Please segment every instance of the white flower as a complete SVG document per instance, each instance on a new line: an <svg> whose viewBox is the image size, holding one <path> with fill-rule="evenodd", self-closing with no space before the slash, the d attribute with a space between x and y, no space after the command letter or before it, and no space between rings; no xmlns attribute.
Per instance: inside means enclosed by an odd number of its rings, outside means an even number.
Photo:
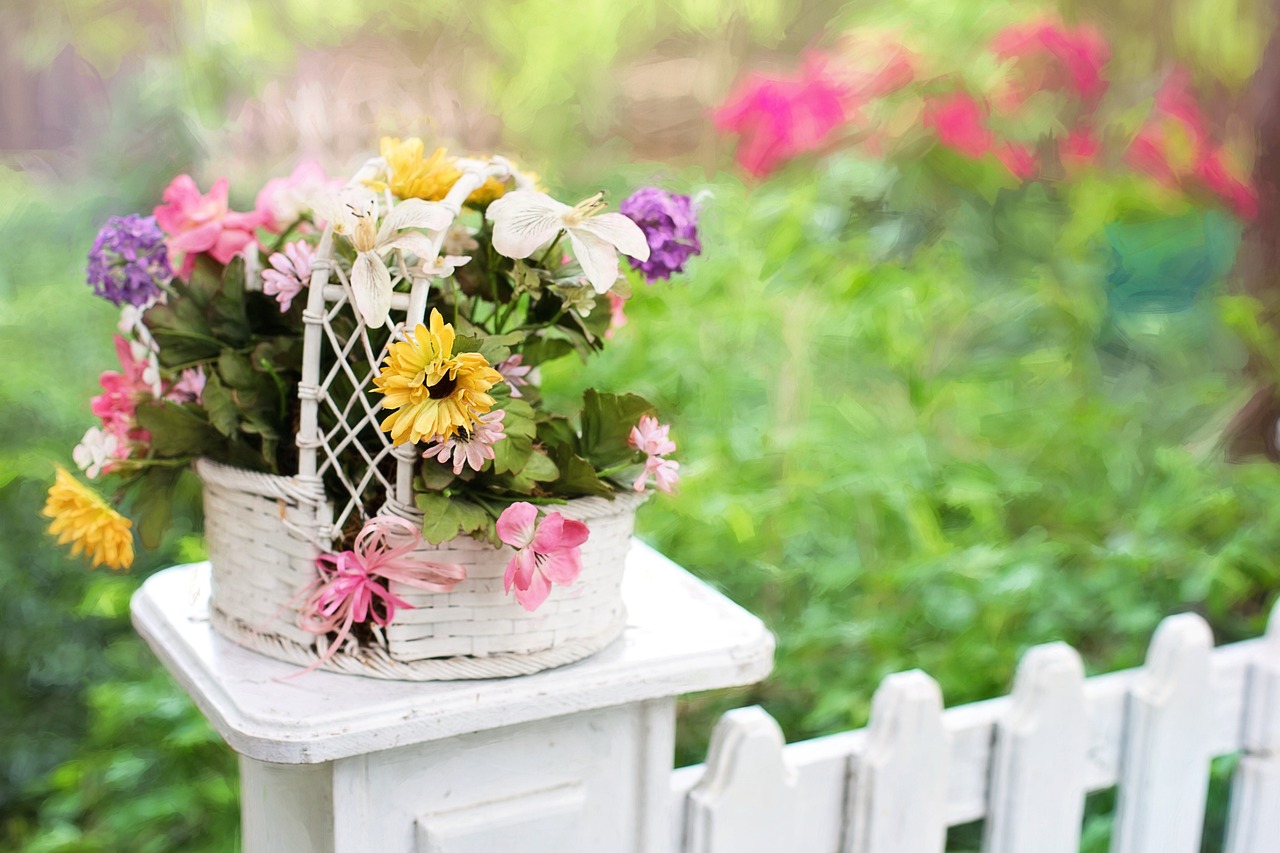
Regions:
<svg viewBox="0 0 1280 853"><path fill-rule="evenodd" d="M99 427L90 427L72 453L73 460L89 479L96 479L113 459L118 449L118 442L115 435L104 432Z"/></svg>
<svg viewBox="0 0 1280 853"><path fill-rule="evenodd" d="M413 272L418 276L428 278L448 278L454 275L456 269L468 263L472 258L468 256L445 255L447 256L437 256L432 262L423 261Z"/></svg>
<svg viewBox="0 0 1280 853"><path fill-rule="evenodd" d="M493 247L501 255L515 259L528 258L541 246L554 238L562 230L567 232L574 254L587 278L597 293L606 293L619 276L617 250L642 261L649 258L649 247L644 233L631 219L619 213L598 213L604 206L602 192L572 207L534 190L513 190L491 203L486 212L486 218L493 222Z"/></svg>
<svg viewBox="0 0 1280 853"><path fill-rule="evenodd" d="M417 199L407 199L392 207L379 226L379 201L371 192L348 190L340 194L316 197L314 207L316 214L330 223L334 233L342 235L351 242L357 252L350 279L355 309L366 325L373 328L381 327L386 321L390 310L392 289L391 278L384 256L394 250L410 253L420 258L432 257L436 253L431 240L426 234L408 229L444 230L453 218L446 206Z"/></svg>

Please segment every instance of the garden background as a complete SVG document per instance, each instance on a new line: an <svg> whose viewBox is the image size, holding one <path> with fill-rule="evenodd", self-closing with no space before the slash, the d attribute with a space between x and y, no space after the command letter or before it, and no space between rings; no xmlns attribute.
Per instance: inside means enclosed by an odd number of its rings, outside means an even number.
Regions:
<svg viewBox="0 0 1280 853"><path fill-rule="evenodd" d="M1172 78L1203 99L1205 136L1246 166L1253 153L1242 106L1272 23L1258 2L1207 0L1028 3L940 0L848 3L685 0L465 4L376 0L256 4L244 0L64 2L0 10L0 636L0 848L27 851L232 851L237 833L235 760L130 630L127 599L148 572L202 556L195 483L181 486L172 533L127 575L88 571L52 546L39 513L53 470L92 422L87 402L112 359L115 312L84 286L84 255L108 214L150 210L173 175L230 176L233 208L250 208L256 187L308 156L345 175L386 135L420 134L455 150L502 151L537 171L560 199L651 183L700 196L703 252L681 282L638 288L611 348L583 371L559 368L544 385L567 402L589 384L640 390L672 418L683 474L679 496L651 500L639 522L643 538L765 619L780 639L775 673L764 685L683 702L680 761L701 761L714 716L728 707L760 702L794 740L864 724L873 688L886 673L919 666L938 678L950 705L1006 692L1018 655L1030 645L1062 638L1081 650L1092 672L1136 665L1159 618L1189 608L1207 616L1221 643L1258 634L1280 583L1280 469L1262 457L1226 461L1223 431L1280 362L1265 307L1227 274L1251 218L1247 187L1212 174L1198 185L1105 153L1074 171L1044 143L1068 135L1059 101L980 116L978 147L935 108L958 90L988 96L1019 60L982 47L1020 21L1094 27L1106 40L1107 97L1120 104L1103 144L1141 137ZM817 56L892 67L875 46L903 44L923 101L891 95L814 132L745 123L717 104L749 104L752 85L802 101ZM1085 849L1106 849L1107 794L1092 798ZM748 145L770 131L790 141L763 162ZM823 110L793 105L764 113L804 125ZM953 849L974 848L976 828L954 830ZM1181 140L1164 135L1168 167ZM1208 821L1221 821L1221 790Z"/></svg>

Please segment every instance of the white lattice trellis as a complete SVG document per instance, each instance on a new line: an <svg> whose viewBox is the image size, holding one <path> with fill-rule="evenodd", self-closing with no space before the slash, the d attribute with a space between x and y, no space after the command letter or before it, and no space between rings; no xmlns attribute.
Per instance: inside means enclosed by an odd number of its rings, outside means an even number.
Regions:
<svg viewBox="0 0 1280 853"><path fill-rule="evenodd" d="M420 519L412 498L412 483L417 452L411 444L396 448L378 425L387 413L369 390L392 341L405 339L405 331L424 321L431 278L413 275L398 249L388 263L393 289L408 282L408 290L394 290L388 330L371 330L358 320L352 307L352 290L347 274L335 256L332 227L325 230L316 253L306 309L302 377L298 390L301 406L297 443L300 453L298 478L316 488L325 488L332 505L332 519L316 527L316 545L327 549L353 517L364 521L370 501L382 500L378 513ZM505 182L517 174L506 159L495 157L487 161L459 160L461 176L441 203L456 220L467 197L490 178ZM367 162L347 186L359 187L387 169L384 161L377 157ZM448 228L430 234L434 256L420 259L427 265L436 260ZM382 470L388 459L396 460L393 476ZM354 324L354 331L345 339L338 326ZM329 414L334 423L325 429L321 422ZM393 204L389 192L384 201L387 211Z"/></svg>

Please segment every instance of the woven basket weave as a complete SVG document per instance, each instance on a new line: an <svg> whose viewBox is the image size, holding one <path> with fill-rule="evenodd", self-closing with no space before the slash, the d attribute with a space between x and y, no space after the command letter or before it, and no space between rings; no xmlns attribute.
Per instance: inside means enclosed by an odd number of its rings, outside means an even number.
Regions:
<svg viewBox="0 0 1280 853"><path fill-rule="evenodd" d="M536 612L525 612L503 588L503 573L513 552L463 536L435 547L425 542L420 550L425 559L463 564L468 576L449 593L432 593L393 583L390 591L414 606L397 610L394 621L382 631L382 642L361 645L353 639L322 665L322 669L403 680L486 678L525 674L578 660L604 647L619 635L626 619L619 588L640 494L621 494L613 501L583 497L556 508L563 516L588 522L591 536L581 547L583 571L575 585L557 588ZM297 627L305 596L299 594L316 578L315 557L321 552L307 533L328 507L300 489L293 478L252 473L201 459L196 468L204 484L205 528L212 568L211 619L216 629L236 642L270 656L309 665L319 660L328 647L325 639Z"/></svg>
<svg viewBox="0 0 1280 853"><path fill-rule="evenodd" d="M298 474L286 477L245 471L202 459L196 466L204 485L206 533L212 566L211 620L216 630L238 643L268 655L307 665L317 664L327 652L329 639L303 630L297 625L308 587L317 579L316 556L333 549L343 530L367 519L371 503L378 506L374 515L394 515L420 525L423 517L413 504L413 481L421 450L409 444L395 447L378 425L385 413L369 389L390 344L423 321L431 280L413 277L403 264L391 264L393 286L408 285L392 294L391 334L373 335L359 322L351 334L351 287L333 251L333 234L327 229L318 244L306 305L302 375L299 387ZM571 587L556 587L535 613L526 612L503 589L503 572L513 553L466 537L419 549L426 560L463 564L468 577L449 592L428 592L393 583L390 591L414 606L400 609L385 630L373 625L362 643L352 637L320 666L328 670L402 680L434 680L499 677L525 674L578 660L604 647L619 635L626 620L619 589L635 513L644 496L625 492L614 499L582 498L554 508L567 518L587 521L591 533L581 548L582 574ZM462 175L442 202L456 218L466 198L489 177L508 180L513 172L503 159L463 162ZM386 167L375 158L350 183L358 185ZM432 234L437 253L446 234Z"/></svg>

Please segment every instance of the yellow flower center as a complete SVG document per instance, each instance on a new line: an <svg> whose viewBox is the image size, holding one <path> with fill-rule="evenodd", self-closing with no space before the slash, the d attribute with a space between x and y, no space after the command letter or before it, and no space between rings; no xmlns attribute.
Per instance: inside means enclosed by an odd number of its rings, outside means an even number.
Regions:
<svg viewBox="0 0 1280 853"><path fill-rule="evenodd" d="M355 211L353 207L353 212L357 218L357 225L352 240L353 244L358 252L369 252L373 250L377 241L377 232L374 222L373 214L367 211L363 212Z"/></svg>
<svg viewBox="0 0 1280 853"><path fill-rule="evenodd" d="M601 191L591 197L580 202L568 213L564 217L564 224L571 226L575 226L597 213L605 207L604 192Z"/></svg>

